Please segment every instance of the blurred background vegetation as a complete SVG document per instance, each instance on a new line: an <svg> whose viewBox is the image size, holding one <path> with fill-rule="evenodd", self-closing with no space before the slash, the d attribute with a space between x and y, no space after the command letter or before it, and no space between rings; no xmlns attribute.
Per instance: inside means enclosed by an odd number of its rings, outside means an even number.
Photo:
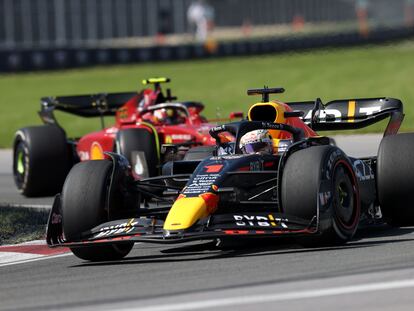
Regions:
<svg viewBox="0 0 414 311"><path fill-rule="evenodd" d="M414 130L413 84L414 68L414 0L348 0L109 0L0 0L0 81L0 148L11 148L14 132L21 127L42 123L37 115L41 97L125 91L140 91L143 87L139 82L147 77L167 76L173 80L169 86L179 100L191 100L203 102L206 106L204 114L209 118L226 117L230 111L242 111L246 113L249 106L260 99L246 96L246 89L265 86L286 88L286 93L273 97L285 101L315 100L318 96L325 102L335 99L349 99L365 97L394 97L403 100L406 116L402 131ZM56 113L58 119L70 136L74 137L99 128L100 122L96 119L87 119ZM333 34L337 36L334 46L348 45L356 41L365 44L358 47L328 48L323 39ZM386 35L378 39L388 29L396 29L409 39L389 42ZM385 124L377 124L362 131L380 132ZM310 43L323 48L309 50L302 48ZM336 40L340 37L353 39L346 43ZM107 117L107 126L114 120ZM375 40L375 46L366 44ZM179 58L192 59L184 61Z"/></svg>
<svg viewBox="0 0 414 311"><path fill-rule="evenodd" d="M0 113L0 147L10 147L16 130L23 126L41 124L37 112L40 106L40 97L47 96L82 94L136 90L143 89L140 81L144 78L158 76L167 76L173 80L168 86L179 100L193 100L202 102L206 105L205 116L215 118L218 112L223 118L231 111L242 111L246 113L249 106L260 99L246 96L246 89L261 87L265 85L272 87L281 86L285 88L286 92L273 97L285 101L310 100L320 97L325 102L335 99L370 97L394 97L403 100L406 117L401 130L407 131L414 130L414 89L413 85L414 69L414 41L405 41L397 44L387 45L379 45L342 49L323 50L290 54L285 54L178 62L154 63L47 72L0 75L0 92L1 96ZM71 136L77 136L88 131L99 129L99 120L70 116L58 112L56 116ZM381 127L377 125L363 131L382 131ZM112 120L107 119L108 126Z"/></svg>

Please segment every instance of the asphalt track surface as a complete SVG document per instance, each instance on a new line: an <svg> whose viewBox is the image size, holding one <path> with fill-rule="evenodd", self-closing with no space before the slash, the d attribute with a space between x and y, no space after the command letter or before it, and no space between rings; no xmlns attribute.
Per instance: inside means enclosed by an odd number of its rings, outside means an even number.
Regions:
<svg viewBox="0 0 414 311"><path fill-rule="evenodd" d="M253 242L238 248L217 249L213 243L195 242L179 245L137 244L126 259L114 262L88 263L66 254L55 257L46 257L41 260L5 266L0 265L0 310L111 310L291 310L414 310L414 228L393 228L383 225L378 227L361 230L354 240L344 246L327 248L304 248L288 240L271 240L266 243ZM371 138L357 140L364 145L358 150L359 155L366 155L363 150L375 140Z"/></svg>

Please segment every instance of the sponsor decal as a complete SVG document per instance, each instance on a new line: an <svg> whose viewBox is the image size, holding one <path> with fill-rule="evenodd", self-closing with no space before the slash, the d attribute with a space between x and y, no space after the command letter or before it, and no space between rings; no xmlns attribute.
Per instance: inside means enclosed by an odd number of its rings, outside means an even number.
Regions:
<svg viewBox="0 0 414 311"><path fill-rule="evenodd" d="M365 114L367 116L373 115L373 113L378 112L382 111L381 110L381 106L373 106L369 107L361 107L359 111L361 113Z"/></svg>
<svg viewBox="0 0 414 311"><path fill-rule="evenodd" d="M353 164L353 165L357 178L361 181L371 180L374 179L374 174L371 168L367 165L361 160L357 159L359 160L354 161Z"/></svg>
<svg viewBox="0 0 414 311"><path fill-rule="evenodd" d="M51 224L60 224L62 221L62 217L61 215L54 212L53 211L51 218Z"/></svg>
<svg viewBox="0 0 414 311"><path fill-rule="evenodd" d="M210 129L211 129L215 126L209 125L203 124L205 125L201 125L198 129L199 134L200 132L204 133L208 133Z"/></svg>
<svg viewBox="0 0 414 311"><path fill-rule="evenodd" d="M119 130L117 128L113 127L106 129L105 132L107 134L116 134Z"/></svg>
<svg viewBox="0 0 414 311"><path fill-rule="evenodd" d="M133 151L132 154L131 159L132 161L131 166L132 164L133 171L137 176L144 177L149 177L147 162L145 157L145 153L141 151Z"/></svg>
<svg viewBox="0 0 414 311"><path fill-rule="evenodd" d="M340 122L342 118L342 115L340 111L336 109L325 109L320 111L319 116L320 122L325 122L330 121L333 119L334 122Z"/></svg>
<svg viewBox="0 0 414 311"><path fill-rule="evenodd" d="M216 165L208 165L203 168L205 168L205 172L208 173L216 173L220 172L223 167L223 164L220 164Z"/></svg>
<svg viewBox="0 0 414 311"><path fill-rule="evenodd" d="M292 140L279 140L279 142L277 146L277 151L278 153L282 153L285 152L292 143Z"/></svg>
<svg viewBox="0 0 414 311"><path fill-rule="evenodd" d="M199 174L201 175L196 175L189 185L187 185L185 189L182 193L187 194L196 194L208 192L210 189L212 184L216 181L219 176L220 178L220 174Z"/></svg>
<svg viewBox="0 0 414 311"><path fill-rule="evenodd" d="M332 196L331 191L327 191L325 192L320 192L319 195L319 201L321 206L324 206L328 204Z"/></svg>
<svg viewBox="0 0 414 311"><path fill-rule="evenodd" d="M283 124L275 123L266 122L262 122L262 126L263 128L272 129L276 129L278 130L283 128L284 126Z"/></svg>
<svg viewBox="0 0 414 311"><path fill-rule="evenodd" d="M279 226L283 228L288 228L286 224L283 222L281 218L276 218L272 215L270 214L266 216L259 215L255 215L235 214L233 217L235 221L235 224L240 227L275 227Z"/></svg>
<svg viewBox="0 0 414 311"><path fill-rule="evenodd" d="M221 125L219 126L214 127L210 130L214 132L215 132L224 130L225 128L225 126L223 125Z"/></svg>
<svg viewBox="0 0 414 311"><path fill-rule="evenodd" d="M357 116L358 115L366 116L370 116L377 112L381 112L381 106L360 107L358 110L357 109L357 103L354 101L348 101L348 109L346 113L345 113L348 118L350 118L350 122L354 122L355 113L356 109L358 112ZM342 112L337 109L330 108L324 109L319 111L319 115L318 118L321 123L333 121L334 122L341 122L342 118ZM310 120L312 115L312 111L310 109L307 114L304 118L306 120Z"/></svg>
<svg viewBox="0 0 414 311"><path fill-rule="evenodd" d="M134 227L138 222L133 218L126 223L105 227L100 229L98 234L93 237L94 238L100 238L109 236L114 235L129 233L134 229Z"/></svg>
<svg viewBox="0 0 414 311"><path fill-rule="evenodd" d="M85 161L90 159L89 157L89 153L85 151L79 151L78 154L81 161Z"/></svg>
<svg viewBox="0 0 414 311"><path fill-rule="evenodd" d="M93 160L100 160L104 159L104 156L103 149L99 143L97 142L93 142L90 149L90 159Z"/></svg>
<svg viewBox="0 0 414 311"><path fill-rule="evenodd" d="M252 161L254 162L250 162L250 171L259 171L261 170L263 165L262 162L258 161Z"/></svg>
<svg viewBox="0 0 414 311"><path fill-rule="evenodd" d="M172 134L171 136L172 140L183 140L185 141L190 140L192 139L192 135L188 134Z"/></svg>
<svg viewBox="0 0 414 311"><path fill-rule="evenodd" d="M171 136L169 135L168 134L165 138L165 143L167 144L171 144L173 141Z"/></svg>
<svg viewBox="0 0 414 311"><path fill-rule="evenodd" d="M223 155L211 157L210 160L223 160L221 159L230 160L234 160L247 156L243 154L234 155L236 154L231 154L229 155Z"/></svg>

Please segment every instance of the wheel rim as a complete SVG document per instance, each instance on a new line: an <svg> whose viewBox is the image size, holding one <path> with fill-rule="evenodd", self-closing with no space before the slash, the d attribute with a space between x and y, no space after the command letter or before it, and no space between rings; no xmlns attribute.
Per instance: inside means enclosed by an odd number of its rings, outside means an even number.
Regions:
<svg viewBox="0 0 414 311"><path fill-rule="evenodd" d="M15 149L15 151L13 167L14 178L18 189L20 189L24 188L25 181L27 173L27 158L26 160L27 153L24 144L20 141L17 145Z"/></svg>
<svg viewBox="0 0 414 311"><path fill-rule="evenodd" d="M16 171L21 175L23 175L25 170L24 159L24 154L23 150L20 149L17 154L17 160Z"/></svg>
<svg viewBox="0 0 414 311"><path fill-rule="evenodd" d="M354 180L344 165L337 165L335 169L334 178L334 202L335 218L342 227L346 229L353 229L358 221L359 207L357 192Z"/></svg>

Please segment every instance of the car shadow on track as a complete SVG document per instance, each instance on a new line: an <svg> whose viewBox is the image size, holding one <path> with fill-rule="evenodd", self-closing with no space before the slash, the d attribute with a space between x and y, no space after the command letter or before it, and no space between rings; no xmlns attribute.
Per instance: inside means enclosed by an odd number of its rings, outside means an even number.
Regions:
<svg viewBox="0 0 414 311"><path fill-rule="evenodd" d="M304 254L314 252L319 252L338 251L351 249L373 247L389 243L401 243L414 241L414 236L409 238L406 237L414 232L414 227L400 228L396 228L384 225L380 225L375 228L371 227L360 230L353 240L347 244L338 246L318 247L304 247L298 244L292 239L278 239L277 243L271 239L259 240L255 239L249 240L244 240L238 243L225 242L220 246L216 246L217 242L202 242L187 244L181 244L178 246L173 246L169 245L165 248L160 248L159 254L151 254L140 256L130 256L118 261L92 262L85 262L71 267L83 267L113 265L143 264L150 263L152 264L170 262L180 262L208 260L237 257L250 257L267 255L296 254Z"/></svg>
<svg viewBox="0 0 414 311"><path fill-rule="evenodd" d="M414 227L393 227L389 225L383 224L379 224L381 225L368 226L364 228L358 230L355 236L355 239L368 238L375 238L388 237L401 236L410 234L414 233Z"/></svg>

